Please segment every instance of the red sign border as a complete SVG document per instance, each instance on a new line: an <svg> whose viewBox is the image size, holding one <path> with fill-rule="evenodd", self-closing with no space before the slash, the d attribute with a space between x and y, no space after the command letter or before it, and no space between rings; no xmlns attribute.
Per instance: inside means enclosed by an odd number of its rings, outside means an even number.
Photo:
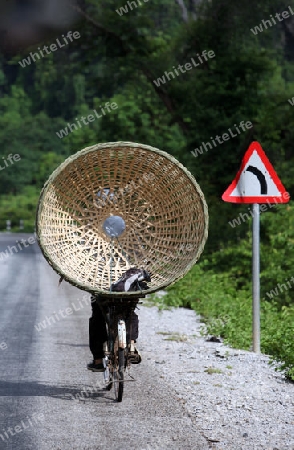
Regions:
<svg viewBox="0 0 294 450"><path fill-rule="evenodd" d="M286 190L266 155L258 141L253 141L250 145L243 158L241 166L234 180L222 195L222 199L226 202L235 203L259 203L261 204L266 202L281 203L288 203L290 199L290 196ZM231 197L230 195L238 184L241 175L249 159L252 155L255 149L265 166L268 172L276 186L280 192L282 196L253 196L249 197L237 196ZM283 198L285 193L287 193L287 199Z"/></svg>

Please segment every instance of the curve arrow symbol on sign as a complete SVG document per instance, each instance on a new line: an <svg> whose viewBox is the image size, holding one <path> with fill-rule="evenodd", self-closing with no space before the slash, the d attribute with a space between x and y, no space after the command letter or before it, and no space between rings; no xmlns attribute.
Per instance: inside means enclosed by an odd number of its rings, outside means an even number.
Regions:
<svg viewBox="0 0 294 450"><path fill-rule="evenodd" d="M251 165L247 167L246 171L253 173L257 178L260 183L261 189L261 195L266 195L267 193L267 184L265 176L259 169Z"/></svg>

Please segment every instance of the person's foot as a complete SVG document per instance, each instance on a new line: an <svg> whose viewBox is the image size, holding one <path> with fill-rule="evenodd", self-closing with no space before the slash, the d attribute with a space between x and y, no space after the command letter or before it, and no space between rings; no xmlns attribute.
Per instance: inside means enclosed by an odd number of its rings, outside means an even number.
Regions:
<svg viewBox="0 0 294 450"><path fill-rule="evenodd" d="M87 366L87 369L92 371L95 372L104 372L105 370L105 368L102 360L93 360L91 364L90 362Z"/></svg>
<svg viewBox="0 0 294 450"><path fill-rule="evenodd" d="M137 348L134 344L134 342L131 342L129 346L129 352L128 357L131 363L133 364L137 364L141 363L142 359L141 355Z"/></svg>

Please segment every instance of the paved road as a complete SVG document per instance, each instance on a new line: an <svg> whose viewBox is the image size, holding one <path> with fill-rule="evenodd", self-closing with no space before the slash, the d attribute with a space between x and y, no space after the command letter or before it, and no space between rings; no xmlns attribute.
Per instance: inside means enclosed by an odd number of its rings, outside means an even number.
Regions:
<svg viewBox="0 0 294 450"><path fill-rule="evenodd" d="M91 358L88 346L88 320L90 313L89 295L64 282L58 287L58 277L44 259L36 243L29 244L27 235L4 233L0 235L0 358L1 362L0 379L0 448L23 450L58 450L135 449L141 450L162 449L207 449L207 443L199 433L191 419L171 388L158 377L158 372L148 365L147 359L132 369L137 381L126 384L123 402L119 404L114 401L113 394L101 388L103 374L95 374L86 370L86 364Z"/></svg>

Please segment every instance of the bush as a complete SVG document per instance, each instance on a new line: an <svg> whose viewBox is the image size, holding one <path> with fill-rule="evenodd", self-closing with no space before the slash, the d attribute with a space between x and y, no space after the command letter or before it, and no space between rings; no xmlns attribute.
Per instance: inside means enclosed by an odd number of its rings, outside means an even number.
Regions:
<svg viewBox="0 0 294 450"><path fill-rule="evenodd" d="M40 193L40 189L30 186L24 188L22 193L17 195L9 194L1 197L0 202L0 230L2 231L6 230L6 220L11 220L11 231L19 231L20 220L24 220L24 228L23 232L34 232L36 209Z"/></svg>
<svg viewBox="0 0 294 450"><path fill-rule="evenodd" d="M271 360L274 364L277 361L278 365L277 369L284 371L287 378L294 381L294 342L293 338L294 334L294 306L289 307L285 306L281 308L277 303L264 302L261 317L262 330L264 330L261 336L261 344L264 351L272 356Z"/></svg>

